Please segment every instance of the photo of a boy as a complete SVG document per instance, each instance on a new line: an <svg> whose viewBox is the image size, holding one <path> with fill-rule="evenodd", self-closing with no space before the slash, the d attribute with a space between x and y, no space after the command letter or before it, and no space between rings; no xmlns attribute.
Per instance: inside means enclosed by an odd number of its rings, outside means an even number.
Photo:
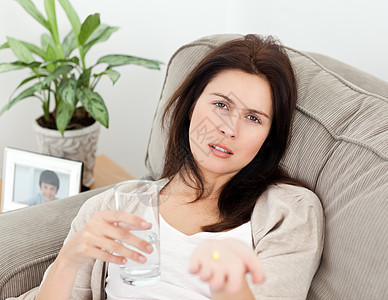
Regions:
<svg viewBox="0 0 388 300"><path fill-rule="evenodd" d="M55 197L58 191L60 184L59 179L56 173L47 169L40 174L39 182L40 192L28 199L27 203L29 204L27 205L34 205L43 203L58 199Z"/></svg>

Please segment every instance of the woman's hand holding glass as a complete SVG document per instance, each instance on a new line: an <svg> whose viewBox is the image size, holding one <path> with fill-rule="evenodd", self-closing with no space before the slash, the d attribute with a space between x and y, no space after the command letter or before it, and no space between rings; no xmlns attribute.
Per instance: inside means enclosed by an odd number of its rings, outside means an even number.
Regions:
<svg viewBox="0 0 388 300"><path fill-rule="evenodd" d="M59 257L65 257L67 263L75 268L79 268L88 263L92 259L99 259L108 262L118 264L126 263L127 258L143 264L146 260L145 256L139 253L126 247L117 241L121 241L133 246L143 252L150 253L154 250L151 244L131 233L129 230L145 230L150 229L152 225L140 217L123 211L102 211L96 213L83 228L72 236L59 253Z"/></svg>
<svg viewBox="0 0 388 300"><path fill-rule="evenodd" d="M208 240L201 244L194 252L190 260L190 272L199 276L201 280L208 282L212 292L225 292L235 294L241 291L244 284L245 276L249 272L252 276L252 281L256 284L264 281L264 274L262 269L260 260L251 248L247 244L235 239L227 239L223 240Z"/></svg>

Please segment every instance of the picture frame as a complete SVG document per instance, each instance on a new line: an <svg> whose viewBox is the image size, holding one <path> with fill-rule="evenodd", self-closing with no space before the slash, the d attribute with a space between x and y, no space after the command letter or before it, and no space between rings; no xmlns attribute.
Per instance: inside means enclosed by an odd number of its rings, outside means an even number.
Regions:
<svg viewBox="0 0 388 300"><path fill-rule="evenodd" d="M79 193L81 189L83 166L82 162L37 153L14 148L6 147L4 151L3 176L3 183L1 205L1 212L4 212L51 201L75 195Z"/></svg>

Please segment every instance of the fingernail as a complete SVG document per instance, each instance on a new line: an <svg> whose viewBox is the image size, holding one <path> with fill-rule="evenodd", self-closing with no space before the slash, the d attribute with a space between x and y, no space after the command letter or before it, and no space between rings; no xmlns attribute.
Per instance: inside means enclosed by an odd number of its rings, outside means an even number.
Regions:
<svg viewBox="0 0 388 300"><path fill-rule="evenodd" d="M122 264L126 264L127 262L128 261L124 258L123 260L122 258Z"/></svg>
<svg viewBox="0 0 388 300"><path fill-rule="evenodd" d="M153 249L153 247L149 245L146 247L146 252L148 253L152 253Z"/></svg>
<svg viewBox="0 0 388 300"><path fill-rule="evenodd" d="M144 263L146 260L147 259L143 256L139 256L138 259L138 260L140 263Z"/></svg>
<svg viewBox="0 0 388 300"><path fill-rule="evenodd" d="M146 229L151 227L153 225L151 223L144 221L142 221L140 225L142 225L140 226Z"/></svg>

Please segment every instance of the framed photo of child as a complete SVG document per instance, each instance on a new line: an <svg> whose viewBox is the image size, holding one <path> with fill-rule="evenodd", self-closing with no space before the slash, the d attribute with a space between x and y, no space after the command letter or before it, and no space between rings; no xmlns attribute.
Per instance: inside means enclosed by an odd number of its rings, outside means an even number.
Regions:
<svg viewBox="0 0 388 300"><path fill-rule="evenodd" d="M1 204L2 212L45 203L78 194L80 190L82 178L83 163L82 162L65 159L7 147L4 152L3 177L3 187Z"/></svg>

